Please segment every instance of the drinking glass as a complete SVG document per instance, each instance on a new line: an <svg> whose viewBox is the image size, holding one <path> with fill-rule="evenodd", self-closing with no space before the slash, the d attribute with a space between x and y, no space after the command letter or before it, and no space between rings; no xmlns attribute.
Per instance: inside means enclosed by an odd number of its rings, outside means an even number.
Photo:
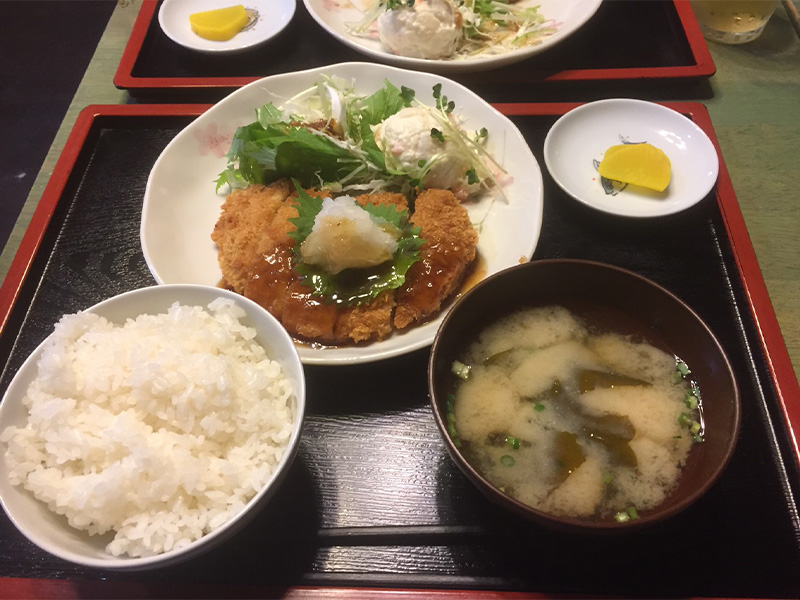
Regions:
<svg viewBox="0 0 800 600"><path fill-rule="evenodd" d="M778 0L691 0L692 7L704 36L708 39L727 44L739 44L752 41L759 37L777 7Z"/></svg>

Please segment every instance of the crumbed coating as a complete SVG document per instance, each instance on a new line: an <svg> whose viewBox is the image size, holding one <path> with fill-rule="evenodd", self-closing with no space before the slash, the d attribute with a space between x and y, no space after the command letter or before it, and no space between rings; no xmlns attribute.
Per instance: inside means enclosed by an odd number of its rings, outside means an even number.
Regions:
<svg viewBox="0 0 800 600"><path fill-rule="evenodd" d="M397 292L394 326L400 329L422 320L438 312L446 300L457 291L468 265L475 259L478 235L466 211L454 194L447 190L430 189L422 192L415 200L411 223L421 228L421 235L425 240L420 252L422 258L408 270L405 283Z"/></svg>
<svg viewBox="0 0 800 600"><path fill-rule="evenodd" d="M395 293L393 289L381 293L372 301L367 304L345 308L340 311L335 327L335 335L337 339L351 339L356 342L361 342L373 339L383 339L392 333L392 317L395 304Z"/></svg>
<svg viewBox="0 0 800 600"><path fill-rule="evenodd" d="M427 190L417 198L411 222L422 228L421 236L426 240L421 249L422 260L410 268L404 288L386 291L368 303L359 306L341 307L327 303L313 296L292 267L294 241L289 234L296 228L289 220L297 216L296 192L291 181L282 180L269 185L255 185L231 193L223 205L220 217L211 236L218 247L219 264L223 275L222 285L242 294L263 306L282 322L287 331L299 339L326 344L361 343L387 338L395 328L405 327L438 311L443 303L457 288L467 267L474 257L477 235L463 207L452 193L441 190ZM384 192L356 196L358 204L391 204L398 210L408 210L408 200L401 194ZM327 191L307 190L309 194L319 197L331 195Z"/></svg>
<svg viewBox="0 0 800 600"><path fill-rule="evenodd" d="M271 238L265 238L264 231L265 223L272 223L279 209L293 189L289 180L282 180L268 186L252 185L244 189L237 189L230 194L223 205L221 214L211 235L218 248L218 259L223 276L222 285L243 294L252 266L258 262Z"/></svg>

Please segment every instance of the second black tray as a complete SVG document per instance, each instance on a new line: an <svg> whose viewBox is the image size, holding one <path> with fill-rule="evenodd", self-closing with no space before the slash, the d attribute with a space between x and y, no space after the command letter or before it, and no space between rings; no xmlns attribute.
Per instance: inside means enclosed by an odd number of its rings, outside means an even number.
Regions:
<svg viewBox="0 0 800 600"><path fill-rule="evenodd" d="M687 0L606 0L591 19L569 38L541 54L508 67L481 72L449 75L455 80L469 87L488 101L502 102L541 100L556 87L570 86L573 91L582 83L584 88L601 81L607 96L609 85L623 83L662 82L666 93L679 82L706 78L715 72L714 64ZM158 24L159 3L154 0L145 0L114 78L115 85L138 97L209 101L219 99L234 89L261 77L343 62L371 60L332 37L316 23L301 0L291 23L276 38L243 53L215 56L200 53L181 47L166 36Z"/></svg>

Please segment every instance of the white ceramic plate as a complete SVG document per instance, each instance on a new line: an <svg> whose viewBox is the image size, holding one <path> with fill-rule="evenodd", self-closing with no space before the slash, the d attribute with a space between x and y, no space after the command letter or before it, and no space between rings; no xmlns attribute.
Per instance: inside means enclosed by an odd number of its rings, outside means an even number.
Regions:
<svg viewBox="0 0 800 600"><path fill-rule="evenodd" d="M539 6L539 11L557 30L554 34L544 39L541 44L524 48L504 54L485 54L460 60L431 60L398 56L389 51L377 38L356 36L351 33L352 24L362 21L365 10L374 5L377 0L304 0L305 5L312 16L327 32L346 45L376 60L411 69L446 73L488 70L520 61L547 50L570 36L595 14L603 0L521 0L520 5Z"/></svg>
<svg viewBox="0 0 800 600"><path fill-rule="evenodd" d="M440 76L369 63L345 63L312 70L268 77L241 88L200 116L169 143L153 167L146 187L141 227L142 249L149 268L159 283L193 283L216 285L221 279L216 247L210 237L224 201L224 193L216 194L214 180L226 167L225 156L236 128L254 120L256 108L270 101L281 104L288 98L312 85L321 72L355 82L358 93L367 94L382 88L385 80L414 89L419 99L432 103L432 87L442 83L442 93L452 100L466 130L477 130L485 126L489 132L488 149L509 174L503 178L503 189L508 201L489 197L469 205L470 217L476 222L484 218L477 250L485 262L488 275L531 257L538 241L542 221L543 189L540 168L525 140L514 124L465 87ZM430 345L442 317L422 325L397 333L385 340L365 346L322 349L299 347L300 358L307 364L349 364L379 360L402 354Z"/></svg>
<svg viewBox="0 0 800 600"><path fill-rule="evenodd" d="M561 117L547 134L544 145L544 157L548 170L558 185L572 197L590 207L611 214L632 217L656 217L677 213L690 207L706 197L716 183L719 167L719 159L714 145L705 133L691 120L671 109L655 103L630 99L610 99L589 103L572 110ZM671 162L671 182L664 192L650 192L642 188L633 189L629 187L609 193L604 188L596 167L609 147L626 142L648 142L665 152Z"/></svg>
<svg viewBox="0 0 800 600"><path fill-rule="evenodd" d="M178 44L192 50L214 54L240 52L269 40L285 28L293 17L296 7L296 0L243 0L236 2L229 0L164 0L159 10L158 19L161 28L168 37ZM241 3L245 8L257 11L258 16L255 22L229 40L225 41L216 41L204 39L192 31L189 21L190 14L232 6Z"/></svg>

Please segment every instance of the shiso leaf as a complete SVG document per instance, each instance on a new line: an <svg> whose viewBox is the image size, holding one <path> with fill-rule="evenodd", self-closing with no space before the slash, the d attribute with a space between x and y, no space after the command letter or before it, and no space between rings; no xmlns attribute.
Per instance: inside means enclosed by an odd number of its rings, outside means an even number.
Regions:
<svg viewBox="0 0 800 600"><path fill-rule="evenodd" d="M377 269L346 269L335 275L315 265L308 264L303 261L300 252L300 246L311 232L317 215L321 211L323 199L311 196L305 192L295 179L294 184L298 192L298 200L297 204L298 216L289 220L297 229L288 235L295 241L294 252L294 268L302 277L301 283L311 288L314 294L322 296L325 302L349 306L362 304L377 297L381 292L398 288L403 285L407 271L420 258L419 252L424 241L420 236L420 228L412 226L408 218L408 210L399 211L392 205L368 205L361 207L377 220L384 220L396 228L401 232L397 249L390 263Z"/></svg>

